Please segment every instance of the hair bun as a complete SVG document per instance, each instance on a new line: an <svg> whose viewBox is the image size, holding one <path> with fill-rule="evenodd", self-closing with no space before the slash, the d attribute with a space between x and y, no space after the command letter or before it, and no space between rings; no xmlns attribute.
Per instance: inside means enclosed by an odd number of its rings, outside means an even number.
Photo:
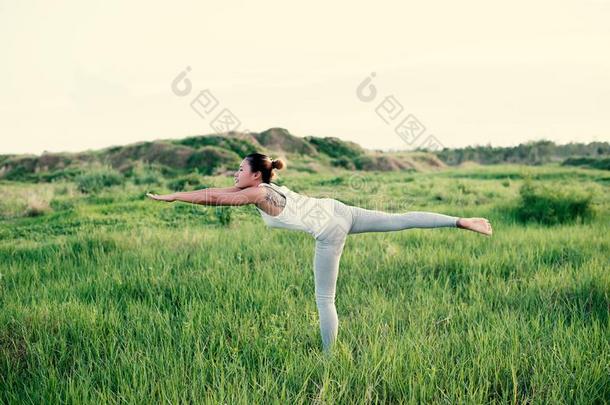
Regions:
<svg viewBox="0 0 610 405"><path fill-rule="evenodd" d="M284 166L284 162L280 159L271 159L271 165L272 169L275 168L279 170L283 168Z"/></svg>

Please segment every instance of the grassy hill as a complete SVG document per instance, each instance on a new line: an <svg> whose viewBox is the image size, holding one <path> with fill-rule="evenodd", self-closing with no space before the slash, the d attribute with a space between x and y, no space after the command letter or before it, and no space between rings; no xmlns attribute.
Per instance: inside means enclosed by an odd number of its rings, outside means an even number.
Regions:
<svg viewBox="0 0 610 405"><path fill-rule="evenodd" d="M145 165L167 177L175 177L195 172L204 175L229 175L245 155L256 151L283 158L293 172L302 172L323 174L336 172L336 168L360 171L430 171L475 163L485 165L507 163L534 165L549 163L560 163L564 165L610 170L610 145L606 142L594 142L587 144L556 145L549 141L533 141L513 147L476 146L431 152L423 150L407 152L384 152L365 149L353 142L340 140L334 137L296 136L282 128L271 128L259 133L232 132L143 142L75 153L54 153L46 152L41 155L0 155L0 179L36 182L48 182L64 178L71 179L96 167L105 167L115 170L128 177L138 167Z"/></svg>
<svg viewBox="0 0 610 405"><path fill-rule="evenodd" d="M93 167L105 166L128 175L137 167L144 164L168 176L177 176L196 171L205 175L221 175L234 170L246 154L260 152L284 159L291 170L312 173L330 173L337 167L364 171L420 170L432 169L446 166L432 154L423 152L392 154L366 150L355 143L332 137L296 137L283 128L271 128L261 133L242 133L236 132L188 137L183 139L157 140L76 153L44 153L40 155L0 155L0 179L41 182L46 182L61 178L73 178Z"/></svg>
<svg viewBox="0 0 610 405"><path fill-rule="evenodd" d="M260 152L284 159L291 170L312 173L330 173L336 168L368 171L427 170L446 166L430 152L400 153L396 154L365 150L355 143L331 137L298 137L281 128L271 128L261 133L243 133L233 132L189 137L178 139L149 141L76 153L44 153L40 155L0 155L0 179L41 182L46 182L62 178L73 178L93 167L106 166L129 176L135 167L144 164L168 176L173 177L195 172L205 175L221 175L236 168L245 155L254 152Z"/></svg>

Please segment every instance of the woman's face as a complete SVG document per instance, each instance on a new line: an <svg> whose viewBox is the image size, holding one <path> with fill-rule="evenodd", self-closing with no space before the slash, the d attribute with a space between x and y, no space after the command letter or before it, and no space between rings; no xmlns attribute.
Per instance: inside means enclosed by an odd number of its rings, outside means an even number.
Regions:
<svg viewBox="0 0 610 405"><path fill-rule="evenodd" d="M261 174L260 172L252 173L251 170L250 165L247 159L244 159L241 163L239 167L234 176L234 186L241 188L246 188L252 186L257 183L260 178Z"/></svg>

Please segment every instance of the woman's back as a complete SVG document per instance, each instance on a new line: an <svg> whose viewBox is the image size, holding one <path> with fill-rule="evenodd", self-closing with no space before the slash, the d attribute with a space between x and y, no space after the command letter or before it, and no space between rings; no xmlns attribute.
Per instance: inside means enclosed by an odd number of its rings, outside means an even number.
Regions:
<svg viewBox="0 0 610 405"><path fill-rule="evenodd" d="M260 183L259 186L267 187L269 196L266 202L259 204L275 215L271 215L263 210L257 204L256 207L268 227L275 228L280 228L305 231L315 237L319 236L330 222L333 216L334 208L334 200L329 198L316 198L297 193L289 189L285 186L279 186L273 183Z"/></svg>
<svg viewBox="0 0 610 405"><path fill-rule="evenodd" d="M283 210L286 204L286 199L284 195L285 192L277 189L275 187L280 188L276 185L273 185L265 183L260 183L259 187L263 186L267 186L266 195L264 201L256 204L257 208L261 210L266 214L274 217L279 215Z"/></svg>

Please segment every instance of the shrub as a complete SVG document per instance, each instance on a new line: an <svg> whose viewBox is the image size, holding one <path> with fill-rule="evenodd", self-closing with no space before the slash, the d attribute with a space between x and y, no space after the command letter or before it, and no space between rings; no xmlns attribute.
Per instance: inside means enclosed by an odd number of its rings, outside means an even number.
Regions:
<svg viewBox="0 0 610 405"><path fill-rule="evenodd" d="M375 159L371 156L365 155L357 158L353 161L356 170L372 170L375 166Z"/></svg>
<svg viewBox="0 0 610 405"><path fill-rule="evenodd" d="M257 147L251 142L245 139L234 138L220 135L207 135L203 136L195 136L173 141L171 142L197 149L206 146L214 146L229 150L240 156L244 156L257 150Z"/></svg>
<svg viewBox="0 0 610 405"><path fill-rule="evenodd" d="M562 162L562 166L578 166L588 168L593 168L603 170L610 170L610 158L598 158L600 159L585 157L580 157L578 158L568 158Z"/></svg>
<svg viewBox="0 0 610 405"><path fill-rule="evenodd" d="M153 141L151 142L140 142L113 149L104 156L104 161L114 167L122 167L138 160L171 167L177 169L185 169L187 160L194 153L192 148L163 141Z"/></svg>
<svg viewBox="0 0 610 405"><path fill-rule="evenodd" d="M335 159L344 158L348 160L352 160L364 154L365 153L364 149L354 142L345 141L335 137L324 137L306 136L304 139L314 145L317 150Z"/></svg>
<svg viewBox="0 0 610 405"><path fill-rule="evenodd" d="M520 199L516 207L516 218L523 222L534 221L549 225L573 222L579 220L589 219L593 213L591 202L593 195L584 193L578 190L570 190L540 185L534 185L530 180L526 180L519 191L520 195Z"/></svg>
<svg viewBox="0 0 610 405"><path fill-rule="evenodd" d="M122 184L124 180L123 176L117 171L109 167L103 167L86 172L76 177L75 181L78 189L82 192L87 193L92 193L100 191L101 189L115 185Z"/></svg>
<svg viewBox="0 0 610 405"><path fill-rule="evenodd" d="M161 185L161 180L160 180L163 176L161 172L161 169L153 165L144 163L138 161L128 168L125 173L125 176L130 178L135 185Z"/></svg>
<svg viewBox="0 0 610 405"><path fill-rule="evenodd" d="M348 158L344 156L341 156L341 157L334 159L331 160L331 165L337 167L341 167L350 170L354 170L356 167L353 161Z"/></svg>
<svg viewBox="0 0 610 405"><path fill-rule="evenodd" d="M35 156L16 156L5 160L2 165L6 167L6 172L2 175L2 179L14 181L30 181L32 176L35 171L37 159Z"/></svg>
<svg viewBox="0 0 610 405"><path fill-rule="evenodd" d="M238 155L230 151L220 148L212 146L207 146L199 149L192 153L187 160L186 164L186 168L190 170L196 170L200 173L206 175L212 175L218 167L226 166L224 167L238 166L241 161Z"/></svg>
<svg viewBox="0 0 610 405"><path fill-rule="evenodd" d="M30 178L32 181L49 183L64 180L74 180L78 175L82 174L82 169L75 167L60 169L48 172L42 172L30 175Z"/></svg>
<svg viewBox="0 0 610 405"><path fill-rule="evenodd" d="M187 188L192 190L210 187L201 182L201 180L199 176L195 174L190 174L188 175L182 176L172 180L168 181L167 186L170 190L175 191L183 191L187 189Z"/></svg>

